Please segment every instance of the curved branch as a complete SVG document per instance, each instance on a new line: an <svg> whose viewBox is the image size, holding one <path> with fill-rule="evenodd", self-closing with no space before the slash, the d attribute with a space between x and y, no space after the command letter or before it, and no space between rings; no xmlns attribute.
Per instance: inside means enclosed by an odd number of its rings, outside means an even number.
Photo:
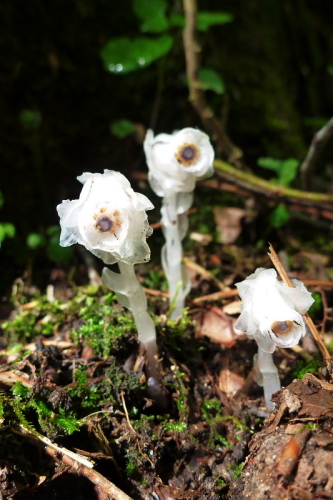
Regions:
<svg viewBox="0 0 333 500"><path fill-rule="evenodd" d="M211 134L213 139L217 142L217 149L225 155L229 162L233 163L240 169L243 165L241 159L243 155L242 151L234 145L226 133L221 121L216 118L212 109L207 105L201 83L198 75L200 66L199 57L201 49L195 37L196 29L197 7L196 0L183 0L183 5L186 22L185 28L183 34L183 38L189 89L189 99L192 105L202 119L202 121Z"/></svg>
<svg viewBox="0 0 333 500"><path fill-rule="evenodd" d="M326 125L315 134L313 138L307 155L300 168L300 171L302 183L304 189L310 189L310 179L311 175L314 170L327 143L333 136L333 118L331 118Z"/></svg>
<svg viewBox="0 0 333 500"><path fill-rule="evenodd" d="M312 206L324 211L333 212L333 195L313 192L301 191L288 187L274 184L269 181L260 178L250 173L242 171L225 162L215 159L214 164L216 173L221 178L251 192L260 194L273 199L286 201L290 203L296 203L300 205ZM332 218L332 216L327 215L327 218Z"/></svg>

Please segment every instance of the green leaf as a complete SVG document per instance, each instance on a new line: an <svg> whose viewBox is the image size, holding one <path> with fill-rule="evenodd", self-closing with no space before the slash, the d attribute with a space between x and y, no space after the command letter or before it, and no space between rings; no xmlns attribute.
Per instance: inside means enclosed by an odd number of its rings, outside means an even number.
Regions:
<svg viewBox="0 0 333 500"><path fill-rule="evenodd" d="M310 127L317 129L319 129L323 127L327 124L328 120L327 118L315 117L308 117L310 118L305 118L303 121L304 125Z"/></svg>
<svg viewBox="0 0 333 500"><path fill-rule="evenodd" d="M199 12L197 18L197 29L203 31L207 31L208 28L213 25L220 25L232 22L234 18L232 14L224 12L216 12L207 11L203 12Z"/></svg>
<svg viewBox="0 0 333 500"><path fill-rule="evenodd" d="M42 116L40 112L36 110L31 110L27 109L22 111L19 116L22 127L26 130L30 130L29 131L38 129L40 125L42 120Z"/></svg>
<svg viewBox="0 0 333 500"><path fill-rule="evenodd" d="M165 14L167 9L168 5L166 0L133 0L133 8L134 12L138 18L142 21L141 30L145 32L160 32L164 31L169 28L169 23L167 18Z"/></svg>
<svg viewBox="0 0 333 500"><path fill-rule="evenodd" d="M172 14L169 18L169 23L170 27L179 27L184 28L185 26L185 17L179 14Z"/></svg>
<svg viewBox="0 0 333 500"><path fill-rule="evenodd" d="M278 228L284 225L290 218L289 212L284 203L282 203L278 205L278 206L270 215L270 221L272 225L274 228Z"/></svg>
<svg viewBox="0 0 333 500"><path fill-rule="evenodd" d="M0 243L5 240L6 237L13 238L15 235L15 227L13 224L9 223L0 223Z"/></svg>
<svg viewBox="0 0 333 500"><path fill-rule="evenodd" d="M49 238L46 250L49 258L53 261L60 264L64 263L68 263L72 261L74 257L74 251L73 247L61 247L59 243L60 235L60 227L55 225L56 226L51 226L47 228L46 233L49 237Z"/></svg>
<svg viewBox="0 0 333 500"><path fill-rule="evenodd" d="M45 237L37 233L30 233L27 238L27 246L32 249L35 249L44 245L45 243Z"/></svg>
<svg viewBox="0 0 333 500"><path fill-rule="evenodd" d="M279 177L278 182L283 185L285 186L289 186L292 181L297 177L298 170L300 163L297 159L295 159L291 158L284 161L282 163L279 173Z"/></svg>
<svg viewBox="0 0 333 500"><path fill-rule="evenodd" d="M219 74L213 69L207 68L202 68L199 72L199 78L204 90L211 90L219 94L223 94L225 91L225 86L223 81Z"/></svg>
<svg viewBox="0 0 333 500"><path fill-rule="evenodd" d="M59 235L55 235L50 238L47 247L47 253L49 258L53 261L59 264L68 263L72 261L74 257L74 252L73 247L61 247L59 244Z"/></svg>
<svg viewBox="0 0 333 500"><path fill-rule="evenodd" d="M119 138L124 138L132 134L135 130L135 125L134 123L130 121L125 119L121 119L110 124L110 128L111 134Z"/></svg>
<svg viewBox="0 0 333 500"><path fill-rule="evenodd" d="M53 226L49 226L46 230L46 234L49 236L57 235L59 238L60 240L61 227L60 229L59 225L51 225Z"/></svg>
<svg viewBox="0 0 333 500"><path fill-rule="evenodd" d="M278 172L279 172L280 169L283 162L284 161L273 158L269 157L265 157L263 158L259 158L257 161L257 163L260 167L272 170Z"/></svg>
<svg viewBox="0 0 333 500"><path fill-rule="evenodd" d="M333 76L333 65L329 64L326 69L328 73L332 76Z"/></svg>
<svg viewBox="0 0 333 500"><path fill-rule="evenodd" d="M167 34L157 38L140 37L132 40L126 37L112 39L101 49L101 57L104 63L104 68L114 74L127 73L145 67L169 52L173 44L173 38Z"/></svg>
<svg viewBox="0 0 333 500"><path fill-rule="evenodd" d="M278 179L273 180L275 183L287 186L296 178L299 166L299 160L292 158L285 160L280 160L273 158L267 157L265 158L260 158L257 160L257 164L262 167L268 169L275 171L277 173Z"/></svg>
<svg viewBox="0 0 333 500"><path fill-rule="evenodd" d="M312 292L312 297L315 301L311 306L308 312L309 312L310 315L313 315L320 312L321 314L323 307L322 295L319 293L314 292L313 294Z"/></svg>

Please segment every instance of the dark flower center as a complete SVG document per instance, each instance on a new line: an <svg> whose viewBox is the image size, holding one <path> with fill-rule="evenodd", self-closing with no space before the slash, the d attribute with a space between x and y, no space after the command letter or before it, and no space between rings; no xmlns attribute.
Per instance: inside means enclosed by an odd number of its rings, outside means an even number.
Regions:
<svg viewBox="0 0 333 500"><path fill-rule="evenodd" d="M281 333L285 332L290 328L287 322L285 321L281 322L278 323L278 328L280 332Z"/></svg>
<svg viewBox="0 0 333 500"><path fill-rule="evenodd" d="M188 161L193 159L196 153L195 149L194 148L190 146L187 146L183 148L181 152L181 156L182 156L184 160Z"/></svg>
<svg viewBox="0 0 333 500"><path fill-rule="evenodd" d="M286 320L284 321L277 321L272 324L271 328L273 332L277 335L285 335L293 331L295 321Z"/></svg>
<svg viewBox="0 0 333 500"><path fill-rule="evenodd" d="M99 231L103 232L107 232L111 230L113 225L113 223L111 219L109 217L103 216L104 217L99 217L96 223L96 227Z"/></svg>
<svg viewBox="0 0 333 500"><path fill-rule="evenodd" d="M176 158L178 162L182 165L187 166L192 166L198 161L200 153L198 148L195 144L187 143L183 143L178 149L175 155Z"/></svg>

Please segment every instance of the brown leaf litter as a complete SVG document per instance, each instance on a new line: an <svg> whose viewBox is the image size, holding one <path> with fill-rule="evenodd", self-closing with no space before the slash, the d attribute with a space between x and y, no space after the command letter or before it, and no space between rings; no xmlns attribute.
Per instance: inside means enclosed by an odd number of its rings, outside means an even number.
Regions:
<svg viewBox="0 0 333 500"><path fill-rule="evenodd" d="M333 414L333 385L310 374L306 374L302 380L294 380L289 386L275 394L276 413L271 414L262 431L254 436L249 444L250 453L243 471L242 478L235 482L229 494L229 500L243 500L247 499L260 500L296 500L333 499L333 434L332 430Z"/></svg>

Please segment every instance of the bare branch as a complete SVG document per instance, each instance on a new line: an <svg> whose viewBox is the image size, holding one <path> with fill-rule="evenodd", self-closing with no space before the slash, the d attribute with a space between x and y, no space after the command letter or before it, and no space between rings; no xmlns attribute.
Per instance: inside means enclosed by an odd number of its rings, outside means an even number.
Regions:
<svg viewBox="0 0 333 500"><path fill-rule="evenodd" d="M199 115L215 141L217 142L217 149L224 154L228 161L235 165L239 168L243 166L241 159L243 155L242 151L234 145L226 133L222 124L215 116L213 110L207 105L201 83L198 75L200 66L199 57L201 49L196 39L195 40L197 9L196 0L183 0L183 5L186 21L183 37L187 73L189 89L189 99L192 105Z"/></svg>
<svg viewBox="0 0 333 500"><path fill-rule="evenodd" d="M310 189L311 185L311 175L319 161L319 160L328 141L332 138L333 134L333 118L331 118L326 125L315 134L312 141L307 155L300 168L300 171L302 183L304 189Z"/></svg>

